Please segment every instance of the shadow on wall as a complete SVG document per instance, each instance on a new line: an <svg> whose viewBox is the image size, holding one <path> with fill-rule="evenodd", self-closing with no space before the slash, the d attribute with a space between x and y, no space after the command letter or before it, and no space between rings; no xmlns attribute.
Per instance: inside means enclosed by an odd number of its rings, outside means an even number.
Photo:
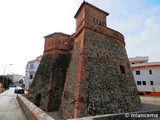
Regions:
<svg viewBox="0 0 160 120"><path fill-rule="evenodd" d="M40 105L41 97L41 93L38 93L36 96L35 106L36 105L38 108Z"/></svg>

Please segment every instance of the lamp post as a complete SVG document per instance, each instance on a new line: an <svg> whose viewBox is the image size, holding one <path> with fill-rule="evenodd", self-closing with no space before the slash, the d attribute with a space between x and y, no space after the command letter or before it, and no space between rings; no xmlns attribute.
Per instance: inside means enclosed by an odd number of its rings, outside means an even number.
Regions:
<svg viewBox="0 0 160 120"><path fill-rule="evenodd" d="M6 64L4 68L3 79L3 88L4 86L4 82L5 70L7 66L11 65L13 64Z"/></svg>

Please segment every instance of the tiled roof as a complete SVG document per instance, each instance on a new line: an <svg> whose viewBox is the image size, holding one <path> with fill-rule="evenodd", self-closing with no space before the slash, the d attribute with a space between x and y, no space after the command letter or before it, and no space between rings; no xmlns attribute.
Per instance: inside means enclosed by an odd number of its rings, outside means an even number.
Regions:
<svg viewBox="0 0 160 120"><path fill-rule="evenodd" d="M75 14L74 18L76 18L78 14L81 10L85 4L90 6L90 7L94 8L99 11L104 12L102 13L106 14L107 17L108 15L110 14L96 7L89 3L84 1L79 8L76 14Z"/></svg>
<svg viewBox="0 0 160 120"><path fill-rule="evenodd" d="M148 61L149 60L148 56L138 56L130 58L129 59L130 62L137 61Z"/></svg>
<svg viewBox="0 0 160 120"><path fill-rule="evenodd" d="M60 32L57 32L44 36L44 38L50 37L56 34L61 34L62 35L69 36L71 35Z"/></svg>
<svg viewBox="0 0 160 120"><path fill-rule="evenodd" d="M136 64L131 64L131 68L141 68L154 67L160 67L160 62L148 62L144 63Z"/></svg>

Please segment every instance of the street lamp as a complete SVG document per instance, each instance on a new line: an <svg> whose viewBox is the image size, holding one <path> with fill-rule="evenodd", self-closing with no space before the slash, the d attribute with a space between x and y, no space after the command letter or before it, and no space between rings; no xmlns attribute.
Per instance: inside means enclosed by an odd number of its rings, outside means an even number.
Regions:
<svg viewBox="0 0 160 120"><path fill-rule="evenodd" d="M4 86L4 82L5 70L7 66L11 65L13 64L6 64L4 68L3 79L3 88Z"/></svg>

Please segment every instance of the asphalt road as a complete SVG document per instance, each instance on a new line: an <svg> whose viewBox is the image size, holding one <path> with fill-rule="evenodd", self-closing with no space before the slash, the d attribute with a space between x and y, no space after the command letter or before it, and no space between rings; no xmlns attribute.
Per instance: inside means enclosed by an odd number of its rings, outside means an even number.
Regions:
<svg viewBox="0 0 160 120"><path fill-rule="evenodd" d="M10 88L10 89L0 94L0 120L27 120L24 113L23 112L16 99L17 94L14 93L14 89L16 88Z"/></svg>

